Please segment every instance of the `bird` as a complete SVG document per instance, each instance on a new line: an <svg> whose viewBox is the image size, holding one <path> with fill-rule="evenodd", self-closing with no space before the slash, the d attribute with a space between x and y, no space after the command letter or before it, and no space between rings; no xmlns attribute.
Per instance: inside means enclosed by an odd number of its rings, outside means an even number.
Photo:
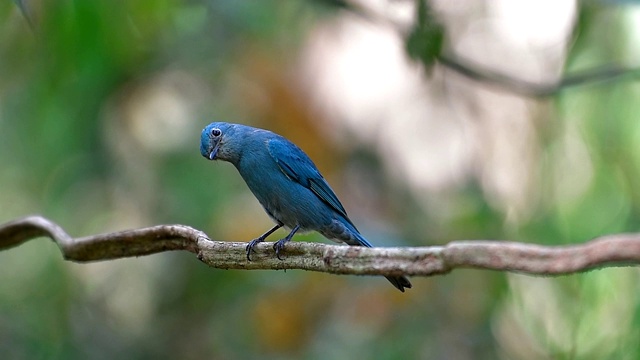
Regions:
<svg viewBox="0 0 640 360"><path fill-rule="evenodd" d="M315 231L332 241L355 246L373 247L371 243L360 233L348 216L345 209L336 195L308 155L295 144L282 136L267 130L240 124L224 122L212 122L202 130L200 149L201 155L210 161L219 160L228 162L234 165L249 188L269 216L276 223L273 227L257 238L250 241L245 248L247 260L251 262L251 253L256 245L282 227L290 230L288 235L274 243L273 247L278 259L286 243L290 241L296 233ZM403 292L412 285L406 276L385 276L396 288Z"/></svg>

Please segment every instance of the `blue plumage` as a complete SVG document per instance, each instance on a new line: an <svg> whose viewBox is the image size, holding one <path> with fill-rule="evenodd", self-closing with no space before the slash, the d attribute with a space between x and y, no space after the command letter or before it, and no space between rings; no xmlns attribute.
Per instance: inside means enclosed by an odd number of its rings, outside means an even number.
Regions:
<svg viewBox="0 0 640 360"><path fill-rule="evenodd" d="M355 246L373 247L360 233L348 217L346 211L333 191L310 158L297 146L285 138L272 132L243 125L221 122L213 122L202 130L200 149L202 155L210 160L223 160L233 164L270 217L276 222L275 226L260 237L249 242L246 249L248 260L254 246L265 239L280 227L290 228L291 232L284 238L275 243L274 248L278 259L285 244L299 231L316 231L329 239ZM397 289L411 288L411 284L405 276L394 277L388 276L387 278Z"/></svg>

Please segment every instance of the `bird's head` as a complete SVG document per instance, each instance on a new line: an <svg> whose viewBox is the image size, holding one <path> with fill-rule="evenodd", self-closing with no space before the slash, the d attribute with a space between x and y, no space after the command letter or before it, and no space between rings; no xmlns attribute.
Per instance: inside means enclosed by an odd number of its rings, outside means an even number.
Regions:
<svg viewBox="0 0 640 360"><path fill-rule="evenodd" d="M206 126L201 133L201 139L200 150L202 156L210 160L217 160L220 150L220 149L224 142L224 138L229 127L229 124L220 122L215 122Z"/></svg>
<svg viewBox="0 0 640 360"><path fill-rule="evenodd" d="M228 161L234 163L240 156L243 138L242 134L244 127L240 125L236 124L221 122L213 122L205 127L202 132L201 137L200 151L202 156L210 160L219 160Z"/></svg>

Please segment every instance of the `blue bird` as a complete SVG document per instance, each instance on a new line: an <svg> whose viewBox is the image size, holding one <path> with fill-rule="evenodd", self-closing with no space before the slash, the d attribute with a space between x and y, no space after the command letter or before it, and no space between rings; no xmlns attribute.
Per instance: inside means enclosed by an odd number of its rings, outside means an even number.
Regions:
<svg viewBox="0 0 640 360"><path fill-rule="evenodd" d="M288 235L274 244L276 255L279 259L281 251L297 232L316 231L331 240L355 246L373 247L359 232L348 216L342 204L310 158L297 146L282 136L269 131L239 124L220 122L214 122L205 127L202 132L200 149L201 155L210 160L222 160L232 163L237 169L249 188L276 225L259 237L249 242L245 249L248 261L255 246L281 227L292 229ZM400 291L413 286L405 276L385 276Z"/></svg>

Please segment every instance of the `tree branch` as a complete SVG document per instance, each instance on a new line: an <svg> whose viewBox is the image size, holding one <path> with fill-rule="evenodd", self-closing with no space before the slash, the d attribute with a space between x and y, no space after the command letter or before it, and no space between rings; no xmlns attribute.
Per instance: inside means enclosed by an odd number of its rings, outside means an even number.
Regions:
<svg viewBox="0 0 640 360"><path fill-rule="evenodd" d="M30 239L46 236L52 239L59 247L65 259L78 262L87 262L145 255L172 250L184 250L197 254L198 259L212 267L223 269L298 269L339 274L374 275L400 275L427 276L447 273L456 268L485 269L523 273L533 275L562 275L585 271L593 268L640 264L640 234L622 234L600 237L584 244L565 246L545 246L503 241L456 241L443 246L395 248L367 248L304 242L286 244L283 261L277 259L272 248L273 243L261 243L256 248L251 261L247 261L245 250L246 243L213 241L203 232L185 225L165 225L76 238L72 238L57 224L41 216L30 216L0 225L0 251L16 246Z"/></svg>
<svg viewBox="0 0 640 360"><path fill-rule="evenodd" d="M492 86L498 89L533 98L543 98L555 95L568 88L573 87L600 84L627 78L636 80L640 75L640 66L628 67L617 64L606 64L568 74L553 82L532 82L505 74L498 69L494 69L483 66L454 53L437 52L429 55L422 59L425 67L429 69L435 60L444 67L468 79ZM372 22L384 25L396 31L408 41L412 29L421 26L440 26L437 17L430 8L428 3L420 2L416 9L416 22L411 29L407 29L405 24L400 23L387 14L379 12L361 2L347 1L340 1L340 9L345 9ZM427 43L439 40L436 32L427 32L420 35L422 42ZM326 3L335 3L335 0L321 0ZM427 70L425 74L431 74Z"/></svg>
<svg viewBox="0 0 640 360"><path fill-rule="evenodd" d="M640 74L640 67L628 68L616 65L607 65L582 71L567 75L558 81L551 83L537 83L515 78L490 69L482 69L478 66L467 60L449 55L440 55L438 58L440 64L448 68L469 79L501 87L514 93L526 96L542 98L554 95L569 87L593 84L616 80L625 77L638 77Z"/></svg>

